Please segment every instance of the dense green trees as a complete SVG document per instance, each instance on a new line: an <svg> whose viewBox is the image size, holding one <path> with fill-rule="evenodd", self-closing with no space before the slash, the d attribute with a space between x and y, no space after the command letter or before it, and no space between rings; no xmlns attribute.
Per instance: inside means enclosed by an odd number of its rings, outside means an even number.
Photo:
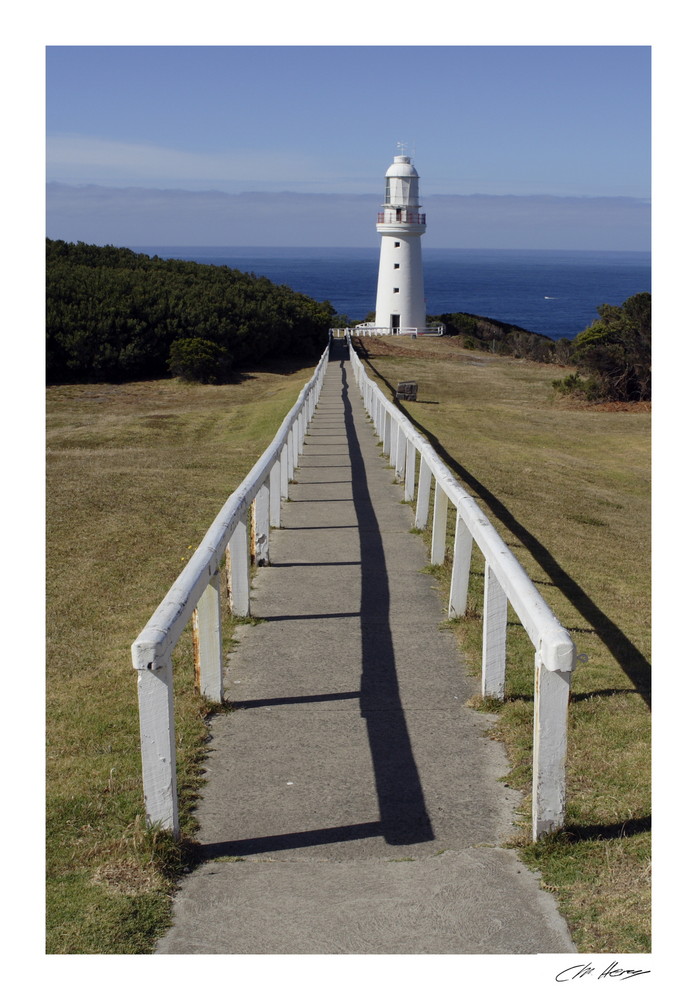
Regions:
<svg viewBox="0 0 697 1000"><path fill-rule="evenodd" d="M577 387L590 399L602 399L620 401L643 401L651 398L651 294L639 293L626 300L622 306L602 305L598 307L599 319L574 339L571 359L585 379L577 379Z"/></svg>
<svg viewBox="0 0 697 1000"><path fill-rule="evenodd" d="M329 302L320 303L264 278L223 267L150 257L127 249L47 240L47 375L49 381L118 381L165 377L172 372L195 376L193 347L175 346L178 341L205 341L214 346L198 347L201 376L206 381L229 378L236 369L282 356L315 356L326 343L328 329L334 325L334 310Z"/></svg>

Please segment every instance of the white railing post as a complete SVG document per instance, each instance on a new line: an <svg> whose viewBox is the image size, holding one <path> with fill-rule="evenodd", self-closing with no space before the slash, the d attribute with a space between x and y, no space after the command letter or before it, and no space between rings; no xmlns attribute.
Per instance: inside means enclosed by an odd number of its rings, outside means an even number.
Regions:
<svg viewBox="0 0 697 1000"><path fill-rule="evenodd" d="M391 449L391 434L392 430L391 423L391 418L387 412L386 408L383 407L381 416L383 428L382 433L382 454L389 457Z"/></svg>
<svg viewBox="0 0 697 1000"><path fill-rule="evenodd" d="M396 471L399 433L399 423L391 413L388 417L391 423L390 436L389 463Z"/></svg>
<svg viewBox="0 0 697 1000"><path fill-rule="evenodd" d="M422 530L427 526L429 514L432 472L423 453L421 453L420 458L418 487L415 517L415 528Z"/></svg>
<svg viewBox="0 0 697 1000"><path fill-rule="evenodd" d="M263 566L268 564L269 558L270 512L270 489L268 478L261 485L253 504L254 539L253 539L255 562L256 566Z"/></svg>
<svg viewBox="0 0 697 1000"><path fill-rule="evenodd" d="M398 425L397 434L395 465L395 470L396 478L400 481L404 481L405 476L406 456L406 435L401 425Z"/></svg>
<svg viewBox="0 0 697 1000"><path fill-rule="evenodd" d="M214 702L221 703L224 697L223 686L223 664L222 627L220 601L220 577L217 570L211 578L198 603L192 619L193 626L195 670L200 694Z"/></svg>
<svg viewBox="0 0 697 1000"><path fill-rule="evenodd" d="M472 536L459 513L456 518L456 526L453 553L453 564L450 589L448 618L455 618L463 616L466 611L472 548Z"/></svg>
<svg viewBox="0 0 697 1000"><path fill-rule="evenodd" d="M414 499L415 484L416 448L414 443L410 437L407 441L406 450L405 490L404 497L405 501L410 502Z"/></svg>
<svg viewBox="0 0 697 1000"><path fill-rule="evenodd" d="M438 482L436 482L435 489L431 549L431 564L442 565L445 559L448 497Z"/></svg>
<svg viewBox="0 0 697 1000"><path fill-rule="evenodd" d="M483 618L482 687L482 696L503 700L505 686L506 650L507 598L488 561L485 566Z"/></svg>
<svg viewBox="0 0 697 1000"><path fill-rule="evenodd" d="M571 672L546 669L540 654L535 653L535 681L532 804L532 835L535 842L541 836L559 830L564 825L565 798L565 767L567 743L567 719Z"/></svg>
<svg viewBox="0 0 697 1000"><path fill-rule="evenodd" d="M298 466L299 456L300 451L299 444L299 423L297 419L293 423L291 434L292 445L291 460L292 464L290 469L291 479L294 477L294 473Z"/></svg>
<svg viewBox="0 0 697 1000"><path fill-rule="evenodd" d="M134 649L133 656L138 675L138 692L142 769L146 816L149 823L170 830L176 839L179 835L179 823L176 778L176 757L172 663L169 655L158 662L142 663Z"/></svg>
<svg viewBox="0 0 697 1000"><path fill-rule="evenodd" d="M247 617L250 613L250 584L249 561L249 545L246 516L235 525L228 547L229 561L229 579L230 609L233 614L239 617Z"/></svg>
<svg viewBox="0 0 697 1000"><path fill-rule="evenodd" d="M287 439L282 448L280 464L280 488L282 500L287 500L289 496L288 487L290 477L288 468L289 454L289 443Z"/></svg>
<svg viewBox="0 0 697 1000"><path fill-rule="evenodd" d="M302 407L300 412L298 421L299 425L298 448L299 455L302 455L304 451L304 444L305 436L307 432L308 420L307 401Z"/></svg>
<svg viewBox="0 0 697 1000"><path fill-rule="evenodd" d="M280 457L272 466L270 474L270 526L278 529L281 525L281 460Z"/></svg>

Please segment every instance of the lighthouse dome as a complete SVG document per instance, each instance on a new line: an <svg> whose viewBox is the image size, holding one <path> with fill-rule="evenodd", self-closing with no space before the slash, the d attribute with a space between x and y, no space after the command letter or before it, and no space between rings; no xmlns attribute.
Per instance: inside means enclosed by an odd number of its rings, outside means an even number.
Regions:
<svg viewBox="0 0 697 1000"><path fill-rule="evenodd" d="M402 155L395 156L393 164L389 167L386 173L385 177L413 177L418 178L418 174L415 168L411 163L410 157Z"/></svg>
<svg viewBox="0 0 697 1000"><path fill-rule="evenodd" d="M409 157L404 155L394 156L394 163L386 170L385 180L386 190L384 206L390 207L419 208L419 197L418 190L419 176Z"/></svg>

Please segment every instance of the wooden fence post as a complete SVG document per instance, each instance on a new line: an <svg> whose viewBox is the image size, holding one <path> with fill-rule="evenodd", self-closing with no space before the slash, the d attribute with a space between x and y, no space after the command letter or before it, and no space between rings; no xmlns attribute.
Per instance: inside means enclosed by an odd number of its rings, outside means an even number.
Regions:
<svg viewBox="0 0 697 1000"><path fill-rule="evenodd" d="M194 612L193 619L195 667L200 694L219 704L223 701L223 663L222 630L220 602L220 577L217 569L205 589Z"/></svg>
<svg viewBox="0 0 697 1000"><path fill-rule="evenodd" d="M230 611L238 617L247 617L250 613L250 599L249 546L247 530L246 515L240 519L233 530L230 542L228 546L229 558L229 575Z"/></svg>
<svg viewBox="0 0 697 1000"><path fill-rule="evenodd" d="M301 455L304 453L304 442L308 424L307 411L307 402L305 402L301 408L298 419L298 426L299 430L298 437L298 454Z"/></svg>
<svg viewBox="0 0 697 1000"><path fill-rule="evenodd" d="M397 460L397 453L399 433L399 425L396 419L391 414L387 417L390 422L390 437L389 460L389 464L392 468L396 468Z"/></svg>
<svg viewBox="0 0 697 1000"><path fill-rule="evenodd" d="M263 566L269 563L270 506L270 491L269 478L260 487L254 502L254 531L253 548L256 566Z"/></svg>
<svg viewBox="0 0 697 1000"><path fill-rule="evenodd" d="M270 524L272 528L279 528L281 525L281 462L280 457L273 464L270 474Z"/></svg>
<svg viewBox="0 0 697 1000"><path fill-rule="evenodd" d="M544 666L540 653L535 653L535 679L532 804L533 840L563 827L565 806L565 767L567 743L567 719L571 672L549 670Z"/></svg>
<svg viewBox="0 0 697 1000"><path fill-rule="evenodd" d="M405 476L406 458L406 435L402 427L398 425L396 447L395 470L396 478L400 481L404 481Z"/></svg>
<svg viewBox="0 0 697 1000"><path fill-rule="evenodd" d="M138 667L138 691L142 768L146 815L149 825L159 824L163 829L171 830L176 839L179 835L178 805L176 781L176 756L172 662L169 656L158 663L154 662L145 668L142 664Z"/></svg>
<svg viewBox="0 0 697 1000"><path fill-rule="evenodd" d="M289 481L293 480L295 470L298 463L297 440L297 421L290 427L288 442L288 475Z"/></svg>
<svg viewBox="0 0 697 1000"><path fill-rule="evenodd" d="M482 696L503 700L505 687L506 651L507 598L488 561L485 566L483 618L482 687Z"/></svg>
<svg viewBox="0 0 697 1000"><path fill-rule="evenodd" d="M415 528L422 530L425 528L428 522L430 502L430 497L432 473L422 452L420 458L418 487L415 517Z"/></svg>
<svg viewBox="0 0 697 1000"><path fill-rule="evenodd" d="M391 418L384 407L382 413L382 423L383 427L382 434L382 454L388 456L391 454L391 441L392 425Z"/></svg>
<svg viewBox="0 0 697 1000"><path fill-rule="evenodd" d="M405 488L404 500L410 502L414 499L415 483L416 449L413 441L410 438L407 442L406 451Z"/></svg>
<svg viewBox="0 0 697 1000"><path fill-rule="evenodd" d="M289 479L291 478L288 467L289 455L289 442L287 440L282 449L281 455L280 466L281 476L280 480L281 500L287 500L289 495L288 488Z"/></svg>
<svg viewBox="0 0 697 1000"><path fill-rule="evenodd" d="M369 412L375 428L376 434L378 431L378 409L375 392L372 385L368 384L367 388L369 404Z"/></svg>
<svg viewBox="0 0 697 1000"><path fill-rule="evenodd" d="M437 481L435 487L433 520L432 529L431 560L431 564L442 565L445 559L448 497Z"/></svg>
<svg viewBox="0 0 697 1000"><path fill-rule="evenodd" d="M457 515L453 555L453 564L450 589L448 618L455 618L463 616L466 611L472 548L472 536L460 514Z"/></svg>

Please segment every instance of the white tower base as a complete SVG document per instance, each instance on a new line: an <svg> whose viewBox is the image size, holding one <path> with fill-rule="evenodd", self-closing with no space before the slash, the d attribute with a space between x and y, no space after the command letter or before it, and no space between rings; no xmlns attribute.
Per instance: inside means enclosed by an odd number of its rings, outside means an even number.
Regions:
<svg viewBox="0 0 697 1000"><path fill-rule="evenodd" d="M410 232L405 232L406 226L384 224L377 227L381 235L381 247L376 302L375 326L383 328L389 328L395 332L401 329L419 332L425 327L425 308L423 274L420 233L413 233L414 226L409 226Z"/></svg>

